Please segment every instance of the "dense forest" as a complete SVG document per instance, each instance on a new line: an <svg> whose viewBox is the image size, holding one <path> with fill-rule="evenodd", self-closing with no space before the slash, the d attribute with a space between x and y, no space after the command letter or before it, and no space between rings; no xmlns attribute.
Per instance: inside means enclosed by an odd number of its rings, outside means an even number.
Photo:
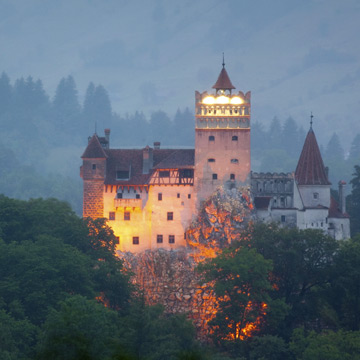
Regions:
<svg viewBox="0 0 360 360"><path fill-rule="evenodd" d="M152 145L154 141L160 141L163 146L194 146L194 114L188 109L178 109L172 117L160 110L147 117L142 112L126 113L126 99L124 99L124 114L120 115L113 112L108 93L103 86L90 83L81 103L74 78L70 76L61 79L52 100L45 91L41 80L35 80L31 77L18 79L13 82L3 72L0 78L0 128L2 136L0 140L0 192L8 196L21 199L55 197L69 202L76 213L81 214L82 201L81 182L79 176L80 157L86 145L88 137L96 131L101 135L104 128L111 128L111 147L141 147ZM252 119L252 167L253 171L291 172L295 169L307 131L297 125L296 121L291 118L281 121L275 117L274 119ZM360 134L354 134L349 153L345 154L338 136L335 132L322 151L325 163L330 169L330 178L336 190L338 180L351 181L354 165L360 164ZM262 124L270 122L270 126L267 128Z"/></svg>
<svg viewBox="0 0 360 360"><path fill-rule="evenodd" d="M210 323L211 331L206 342L197 342L195 328L186 318L186 314L166 315L161 305L146 307L141 291L129 281L130 275L114 252L116 239L102 219L92 220L79 218L66 203L51 199L22 201L0 196L0 358L6 360L54 359L79 360L108 360L112 359L163 360L190 359L205 360L236 359L241 360L270 359L283 360L360 359L360 237L338 242L316 230L280 229L273 225L260 225L246 229L242 238L213 258L200 264L197 271L203 276L203 281L212 282L219 305L216 315ZM243 331L253 322L257 327L250 332Z"/></svg>

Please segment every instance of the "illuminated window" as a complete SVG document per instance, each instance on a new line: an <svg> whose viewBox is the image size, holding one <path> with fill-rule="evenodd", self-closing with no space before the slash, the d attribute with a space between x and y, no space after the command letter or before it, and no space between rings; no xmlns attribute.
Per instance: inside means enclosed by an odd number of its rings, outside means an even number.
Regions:
<svg viewBox="0 0 360 360"><path fill-rule="evenodd" d="M208 162L215 162L215 159L214 158L210 158L209 157Z"/></svg>
<svg viewBox="0 0 360 360"><path fill-rule="evenodd" d="M163 243L163 235L157 235L157 243Z"/></svg>
<svg viewBox="0 0 360 360"><path fill-rule="evenodd" d="M212 179L215 180L217 179L217 174L215 173L213 174L212 175Z"/></svg>
<svg viewBox="0 0 360 360"><path fill-rule="evenodd" d="M139 245L139 237L133 237L132 240L133 244L135 245Z"/></svg>
<svg viewBox="0 0 360 360"><path fill-rule="evenodd" d="M232 141L238 141L238 136L232 136Z"/></svg>
<svg viewBox="0 0 360 360"><path fill-rule="evenodd" d="M158 193L158 201L162 201L162 193Z"/></svg>
<svg viewBox="0 0 360 360"><path fill-rule="evenodd" d="M159 171L159 177L161 178L165 177L169 177L170 175L170 171L166 170L162 170L164 171Z"/></svg>
<svg viewBox="0 0 360 360"><path fill-rule="evenodd" d="M124 219L125 221L129 221L130 219L130 212L124 212Z"/></svg>
<svg viewBox="0 0 360 360"><path fill-rule="evenodd" d="M231 163L236 164L240 163L239 162L238 159L231 159Z"/></svg>
<svg viewBox="0 0 360 360"><path fill-rule="evenodd" d="M191 194L188 194L188 199L191 199Z"/></svg>
<svg viewBox="0 0 360 360"><path fill-rule="evenodd" d="M173 219L173 212L167 212L167 219L168 221L172 221Z"/></svg>
<svg viewBox="0 0 360 360"><path fill-rule="evenodd" d="M115 212L109 212L109 220L115 220Z"/></svg>
<svg viewBox="0 0 360 360"><path fill-rule="evenodd" d="M92 164L92 170L96 170L96 164Z"/></svg>
<svg viewBox="0 0 360 360"><path fill-rule="evenodd" d="M175 243L175 235L169 235L169 243L171 244Z"/></svg>
<svg viewBox="0 0 360 360"><path fill-rule="evenodd" d="M235 174L230 174L230 180L235 180Z"/></svg>
<svg viewBox="0 0 360 360"><path fill-rule="evenodd" d="M215 141L215 137L211 135L210 137L209 135L209 141Z"/></svg>

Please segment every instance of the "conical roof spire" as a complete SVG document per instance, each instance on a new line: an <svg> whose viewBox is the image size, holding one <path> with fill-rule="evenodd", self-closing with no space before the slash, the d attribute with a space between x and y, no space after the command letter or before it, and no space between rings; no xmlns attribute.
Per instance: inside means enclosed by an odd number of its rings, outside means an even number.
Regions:
<svg viewBox="0 0 360 360"><path fill-rule="evenodd" d="M322 158L312 126L312 123L304 143L304 144L297 166L295 173L295 179L299 185L330 185ZM312 122L312 116L310 121Z"/></svg>
<svg viewBox="0 0 360 360"><path fill-rule="evenodd" d="M215 84L214 84L212 88L216 89L216 91L221 90L230 90L235 89L235 88L231 82L230 78L229 77L225 68L224 56L224 52L223 54L223 58L222 69Z"/></svg>
<svg viewBox="0 0 360 360"><path fill-rule="evenodd" d="M83 154L81 158L107 158L107 156L99 141L98 137L95 133L89 141L88 145Z"/></svg>

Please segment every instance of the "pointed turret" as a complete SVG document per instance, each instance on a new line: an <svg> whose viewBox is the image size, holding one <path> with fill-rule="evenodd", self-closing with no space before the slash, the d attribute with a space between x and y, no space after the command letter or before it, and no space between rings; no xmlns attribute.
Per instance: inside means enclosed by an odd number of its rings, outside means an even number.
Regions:
<svg viewBox="0 0 360 360"><path fill-rule="evenodd" d="M328 179L326 171L321 155L314 132L311 126L307 135L297 166L295 173L295 179L299 185L329 185L331 184Z"/></svg>
<svg viewBox="0 0 360 360"><path fill-rule="evenodd" d="M103 148L100 143L98 136L95 133L91 138L88 143L88 145L83 154L81 158L89 158L87 159L94 158L107 158L107 156Z"/></svg>
<svg viewBox="0 0 360 360"><path fill-rule="evenodd" d="M231 82L226 70L225 67L224 59L223 58L222 69L215 84L214 84L212 88L217 90L215 91L217 92L220 90L228 90L231 92L232 89L236 89L235 88Z"/></svg>

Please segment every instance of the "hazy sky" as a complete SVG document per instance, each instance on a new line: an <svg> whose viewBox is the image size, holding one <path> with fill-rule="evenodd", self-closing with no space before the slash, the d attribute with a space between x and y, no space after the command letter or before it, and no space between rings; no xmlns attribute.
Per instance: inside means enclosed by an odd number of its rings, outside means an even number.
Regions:
<svg viewBox="0 0 360 360"><path fill-rule="evenodd" d="M5 71L13 82L18 77L31 75L42 80L47 91L52 95L60 79L70 74L74 76L81 97L90 81L104 85L108 91L115 111L122 114L142 109L146 114L162 108L171 115L179 108L194 107L194 91L210 90L220 72L223 52L229 75L237 90L252 91L252 119L268 125L275 115L284 120L290 115L308 130L310 110L314 113L314 128L320 141L328 141L334 130L339 134L345 146L360 129L360 0L255 0L251 1L235 0L129 0L0 0L0 72Z"/></svg>

